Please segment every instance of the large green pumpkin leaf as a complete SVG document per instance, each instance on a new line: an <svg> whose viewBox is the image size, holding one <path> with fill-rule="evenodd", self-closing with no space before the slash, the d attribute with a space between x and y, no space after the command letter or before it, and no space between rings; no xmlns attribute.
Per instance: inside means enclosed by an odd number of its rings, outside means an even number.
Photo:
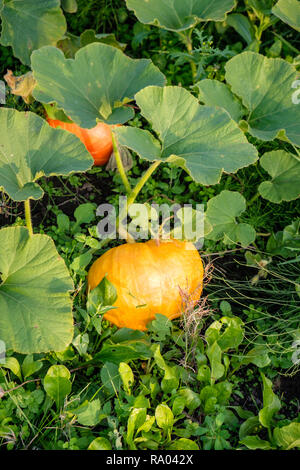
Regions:
<svg viewBox="0 0 300 470"><path fill-rule="evenodd" d="M160 141L156 140L150 132L143 129L132 127L127 126L122 128L114 129L114 133L117 135L119 144L125 146L126 146L138 154L141 158L150 161L160 160L162 152Z"/></svg>
<svg viewBox="0 0 300 470"><path fill-rule="evenodd" d="M184 168L196 181L206 185L216 184L219 180L223 171L231 173L256 161L257 157L257 151L248 141L237 125L225 110L215 107L201 106L195 97L181 87L160 87L150 86L136 94L135 98L143 116L152 124L152 128L159 136L160 142L152 137L148 131L126 127L114 129L120 144L126 146L139 154L141 158L149 160L161 160L175 163Z"/></svg>
<svg viewBox="0 0 300 470"><path fill-rule="evenodd" d="M185 30L194 26L201 21L224 21L227 13L232 10L235 4L234 0L148 0L126 0L128 9L133 10L140 22L147 24L151 24L173 31L180 31Z"/></svg>
<svg viewBox="0 0 300 470"><path fill-rule="evenodd" d="M246 202L244 197L240 193L224 190L219 195L212 198L208 201L206 215L206 217L213 228L206 238L217 241L222 239L225 243L230 244L240 242L243 246L247 246L255 240L256 233L251 225L244 223L238 223L236 219L238 217L246 210Z"/></svg>
<svg viewBox="0 0 300 470"><path fill-rule="evenodd" d="M10 227L0 230L0 339L6 343L6 348L25 354L64 350L72 339L73 331L72 305L69 293L73 288L73 284L63 260L59 257L54 244L50 237L38 234L30 237L27 229L23 227Z"/></svg>
<svg viewBox="0 0 300 470"><path fill-rule="evenodd" d="M60 175L67 175L72 172L86 171L92 166L93 160L81 142L77 137L66 131L51 128L42 118L31 112L19 112L13 109L0 108L0 127L1 131L0 142L0 184L11 198L17 201L23 201L29 198L37 199L42 197L43 191L36 182L41 176Z"/></svg>
<svg viewBox="0 0 300 470"><path fill-rule="evenodd" d="M147 59L132 59L128 57L117 48L101 43L92 43L80 49L75 55L75 59L66 59L61 51L53 47L44 47L32 54L32 65L34 76L38 83L33 93L36 99L44 103L51 103L56 102L59 107L63 109L70 118L82 127L91 128L95 126L97 121L104 121L110 124L123 123L134 117L134 110L127 105L138 91L149 85L156 85L163 86L165 82L165 76Z"/></svg>
<svg viewBox="0 0 300 470"><path fill-rule="evenodd" d="M222 107L229 113L233 120L239 122L242 117L244 113L243 107L240 102L236 97L225 84L216 80L208 79L204 79L196 84L199 90L199 99L205 104L211 106L218 106Z"/></svg>
<svg viewBox="0 0 300 470"><path fill-rule="evenodd" d="M260 162L261 166L269 173L273 180L262 182L259 187L259 191L262 196L272 202L277 203L294 200L300 196L300 160L295 156L282 150L275 151L266 153L261 157Z"/></svg>
<svg viewBox="0 0 300 470"><path fill-rule="evenodd" d="M30 65L30 56L32 51L46 45L55 45L59 39L61 39L66 30L66 21L60 6L60 0L45 0L41 1L33 0L0 0L0 16L2 20L2 32L0 40L1 44L5 46L12 46L14 54L19 59L25 64Z"/></svg>
<svg viewBox="0 0 300 470"><path fill-rule="evenodd" d="M295 92L293 85L297 78L297 73L295 69L292 65L281 59L277 59L267 58L262 55L249 51L238 55L228 61L226 65L226 80L232 86L232 91L242 99L243 103L249 111L248 119L249 131L253 136L266 141L275 139L280 134L281 138L284 131L288 139L295 145L300 146L300 106L293 102L293 93Z"/></svg>
<svg viewBox="0 0 300 470"><path fill-rule="evenodd" d="M273 8L272 13L290 26L300 32L300 0L279 0Z"/></svg>

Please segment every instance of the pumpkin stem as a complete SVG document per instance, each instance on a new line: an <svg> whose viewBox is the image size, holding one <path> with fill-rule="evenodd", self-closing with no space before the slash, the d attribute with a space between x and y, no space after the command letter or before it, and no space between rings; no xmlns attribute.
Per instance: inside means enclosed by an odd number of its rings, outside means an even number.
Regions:
<svg viewBox="0 0 300 470"><path fill-rule="evenodd" d="M136 185L131 192L128 199L127 208L135 202L136 198L142 189L145 184L151 176L152 174L160 164L162 162L159 160L154 162L142 176Z"/></svg>
<svg viewBox="0 0 300 470"><path fill-rule="evenodd" d="M158 234L158 238L161 239L163 230L166 223L175 217L173 215L163 220L162 224L160 225ZM170 237L170 234L171 232L168 233Z"/></svg>
<svg viewBox="0 0 300 470"><path fill-rule="evenodd" d="M30 236L34 235L33 234L32 221L31 216L30 199L28 199L24 202L25 212L25 217L26 225L28 229Z"/></svg>
<svg viewBox="0 0 300 470"><path fill-rule="evenodd" d="M161 161L155 161L148 169L144 174L139 180L136 185L130 193L128 197L127 204L123 211L119 214L118 225L118 230L120 235L125 235L126 241L129 243L135 243L134 239L125 229L121 224L123 219L125 218L128 212L129 207L134 203L138 195L142 189L145 184L159 165L160 165Z"/></svg>
<svg viewBox="0 0 300 470"><path fill-rule="evenodd" d="M196 64L193 59L193 48L192 37L193 29L190 29L188 33L189 34L183 33L177 33L181 38L186 47L188 53L191 57L190 61L190 65L192 73L193 82L195 82L197 75L197 68Z"/></svg>
<svg viewBox="0 0 300 470"><path fill-rule="evenodd" d="M126 237L126 242L131 244L135 243L135 240L133 236L128 232L125 229L122 225L119 225L118 228L119 234Z"/></svg>
<svg viewBox="0 0 300 470"><path fill-rule="evenodd" d="M124 168L122 160L117 143L116 139L112 130L111 131L112 141L116 164L123 183L128 194L131 193L131 187Z"/></svg>

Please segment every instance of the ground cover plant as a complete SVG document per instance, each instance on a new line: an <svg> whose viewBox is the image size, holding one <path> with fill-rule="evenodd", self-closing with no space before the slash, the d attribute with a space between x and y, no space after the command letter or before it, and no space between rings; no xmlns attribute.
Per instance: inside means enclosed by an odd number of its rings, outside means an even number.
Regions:
<svg viewBox="0 0 300 470"><path fill-rule="evenodd" d="M218 0L214 2L186 0L49 0L38 5L32 0L0 0L1 37L0 45L0 249L0 449L73 450L295 450L300 447L300 92L300 2L296 0Z"/></svg>

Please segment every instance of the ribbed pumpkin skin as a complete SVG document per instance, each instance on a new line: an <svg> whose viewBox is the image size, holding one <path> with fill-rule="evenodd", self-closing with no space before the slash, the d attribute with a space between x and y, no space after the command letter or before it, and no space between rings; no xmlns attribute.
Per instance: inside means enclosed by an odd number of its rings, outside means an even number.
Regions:
<svg viewBox="0 0 300 470"><path fill-rule="evenodd" d="M104 123L98 123L94 128L90 129L85 129L80 127L74 123L69 123L58 120L48 118L47 121L51 127L55 128L59 127L70 132L74 134L82 141L86 148L94 159L94 165L99 166L105 165L108 161L112 152L113 148L111 136L111 127Z"/></svg>
<svg viewBox="0 0 300 470"><path fill-rule="evenodd" d="M146 330L147 323L155 318L155 313L160 313L171 319L180 316L182 307L182 299L179 288L191 295L191 299L195 302L200 298L203 282L203 265L199 254L192 243L174 240L157 243L154 239L143 243L124 244L111 249L94 262L88 273L88 285L90 289L95 288L105 276L117 289L118 298L114 306L118 308L108 311L103 317L118 326L141 330Z"/></svg>

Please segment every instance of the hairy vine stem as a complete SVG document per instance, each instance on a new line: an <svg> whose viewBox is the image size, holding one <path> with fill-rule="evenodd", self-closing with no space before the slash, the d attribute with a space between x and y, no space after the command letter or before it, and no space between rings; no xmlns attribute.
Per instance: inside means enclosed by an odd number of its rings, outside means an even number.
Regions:
<svg viewBox="0 0 300 470"><path fill-rule="evenodd" d="M24 202L25 212L25 217L26 225L28 229L30 236L34 235L33 234L32 220L31 216L30 199L28 199Z"/></svg>
<svg viewBox="0 0 300 470"><path fill-rule="evenodd" d="M131 187L125 171L120 153L118 147L116 139L113 133L113 131L111 131L112 141L114 154L115 154L116 163L123 183L128 194L131 192Z"/></svg>
<svg viewBox="0 0 300 470"><path fill-rule="evenodd" d="M186 47L188 54L191 56L190 63L192 73L193 83L195 82L197 74L197 67L193 59L193 50L192 37L193 29L192 29L187 33L189 34L181 33L179 32L178 34L181 38Z"/></svg>
<svg viewBox="0 0 300 470"><path fill-rule="evenodd" d="M144 174L140 179L129 195L127 207L128 207L132 204L133 204L136 199L136 198L148 180L159 166L161 162L162 161L158 160L153 163Z"/></svg>
<svg viewBox="0 0 300 470"><path fill-rule="evenodd" d="M148 180L158 167L162 161L155 161L142 176L139 180L136 185L130 193L127 202L127 204L123 211L119 214L118 225L118 230L121 235L127 234L127 243L134 243L135 241L131 235L124 229L121 224L122 220L126 217L129 208L135 201L138 195Z"/></svg>

